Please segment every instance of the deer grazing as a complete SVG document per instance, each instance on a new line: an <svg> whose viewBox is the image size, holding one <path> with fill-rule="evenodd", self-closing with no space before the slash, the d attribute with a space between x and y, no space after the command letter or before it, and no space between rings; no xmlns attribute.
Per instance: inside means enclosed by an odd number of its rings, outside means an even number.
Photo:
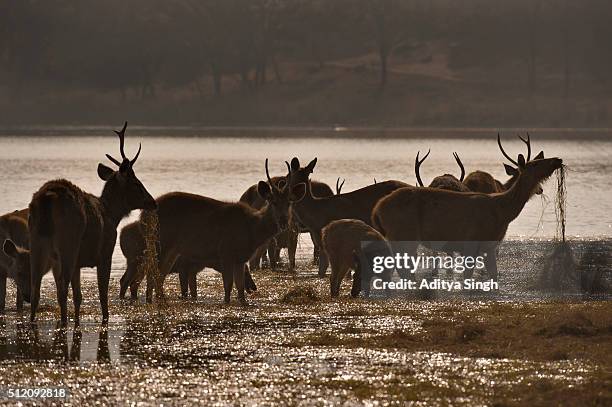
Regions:
<svg viewBox="0 0 612 407"><path fill-rule="evenodd" d="M474 193L461 193L431 188L402 188L381 199L372 212L372 220L374 227L390 241L428 242L439 241L449 242L444 251L459 251L466 255L476 256L480 253L486 254L484 263L492 278L497 278L496 249L499 242L504 238L508 225L519 215L527 201L533 196L543 182L562 166L562 160L558 158L538 159L526 162L524 156L520 154L517 161L519 174L513 185L507 191L492 194ZM465 246L461 242L475 242L466 254ZM408 255L415 255L416 244L408 250Z"/></svg>
<svg viewBox="0 0 612 407"><path fill-rule="evenodd" d="M145 247L145 240L138 220L127 225L121 230L120 237L120 247L126 259L127 263L126 271L120 280L120 298L123 299L128 287L130 288L130 296L132 300L138 299L138 289L140 284L144 277L143 270L138 270L143 258ZM190 294L192 298L197 298L197 273L203 270L205 266L201 265L196 262L184 257L180 256L177 260L170 273L178 273L181 291L181 297L186 298ZM245 287L247 292L256 291L257 288L247 267L245 270Z"/></svg>
<svg viewBox="0 0 612 407"><path fill-rule="evenodd" d="M25 272L26 280L31 279L30 284L23 284L20 288L25 299L31 302L31 321L34 321L39 302L42 276L51 268L56 282L58 302L60 306L62 326L67 324L67 299L68 289L71 284L75 311L75 324L78 325L80 320L80 306L82 298L80 286L80 267L96 267L103 323L108 322L108 289L111 267L111 260L116 240L117 233L116 229L121 219L136 209L154 209L156 205L155 201L134 173L133 167L141 151L141 146L133 159L127 159L124 150L124 141L127 121L121 131L115 131L119 138L122 162L107 154L108 159L119 167L116 171L100 163L97 170L99 176L105 183L101 196L97 197L84 191L65 179L54 180L46 183L35 193L29 206L29 215L28 226L30 234L30 250L29 254L30 273Z"/></svg>
<svg viewBox="0 0 612 407"><path fill-rule="evenodd" d="M322 198L314 196L311 187L310 175L314 169L317 159L313 159L306 167L301 167L298 158L294 156L290 165L286 162L289 172L289 184L291 188L305 183L307 187L303 199L292 203L292 212L311 233L314 244L322 248L321 235L322 229L332 221L342 219L358 219L370 225L372 210L379 199L400 188L408 186L408 184L398 181L390 181L380 182L349 192ZM319 262L319 277L324 276L328 266L328 259L324 253L320 253Z"/></svg>
<svg viewBox="0 0 612 407"><path fill-rule="evenodd" d="M246 305L245 290L245 264L251 257L256 249L287 226L290 201L301 198L305 192L305 185L296 185L291 191L286 185L280 188L273 183L269 175L267 159L266 161L266 175L269 182L259 181L258 186L258 193L268 204L261 209L257 210L243 203L225 202L202 196L183 192L174 192L163 195L157 199L159 220L160 252L159 257L161 278L157 282L158 295L163 296L163 281L174 265L179 256L183 256L204 266L218 269L222 273L225 296L224 301L229 304L233 284L236 283L239 301ZM152 287L147 285L147 300L151 301Z"/></svg>
<svg viewBox="0 0 612 407"><path fill-rule="evenodd" d="M457 153L455 151L453 155L460 168L461 172L460 178L458 179L454 176L450 174L445 174L434 178L428 187L461 192L470 192L469 188L463 183L465 174L465 169ZM420 152L418 152L415 161L415 172L417 180L419 186L423 187L424 185L420 176L420 166L430 154L430 149L425 156L419 161L419 156Z"/></svg>
<svg viewBox="0 0 612 407"><path fill-rule="evenodd" d="M298 223L292 222L292 216L289 217L290 223L287 229L279 233L257 250L249 262L250 270L257 270L259 267L267 249L269 262L271 269L275 270L280 257L280 250L286 246L288 250L289 264L289 272L295 271L295 256L297 248L298 237L300 233L308 232L304 226ZM266 203L257 192L258 185L254 184L245 191L239 201L245 203L258 210L264 207ZM313 194L318 197L323 197L332 196L333 192L327 183L312 180ZM286 176L276 176L271 178L271 182L277 187L282 188L286 184L288 175ZM315 245L313 256L314 259L318 259L319 253L319 249ZM337 190L343 186L336 183Z"/></svg>
<svg viewBox="0 0 612 407"><path fill-rule="evenodd" d="M362 250L362 245L365 242L385 242L385 238L380 233L364 222L360 220L350 219L342 219L331 222L322 229L322 246L331 266L330 289L332 297L338 297L342 280L351 269L355 271L353 278L351 293L351 297L357 297L361 289L361 283L365 270L361 270L360 265L360 256L365 254ZM386 254L390 252L388 249Z"/></svg>
<svg viewBox="0 0 612 407"><path fill-rule="evenodd" d="M7 277L17 282L19 268L18 257L18 248L29 248L29 235L27 227L28 209L17 210L0 216L0 242L6 250L0 251L0 314L5 312ZM23 300L19 284L17 284L16 301L16 307L19 312L23 307Z"/></svg>
<svg viewBox="0 0 612 407"><path fill-rule="evenodd" d="M497 180L490 174L486 172L477 170L472 172L463 180L463 184L472 192L493 193L502 192L510 188L514 183L518 177L518 163L513 159L503 150L499 133L498 134L497 141L499 147L503 154L514 166L514 167L504 163L506 174L511 177L503 184ZM518 136L521 141L527 145L527 162L531 160L531 146L529 133L527 133L527 140L520 136ZM533 159L535 160L544 158L544 153L542 151ZM542 194L541 186L536 192L536 194Z"/></svg>

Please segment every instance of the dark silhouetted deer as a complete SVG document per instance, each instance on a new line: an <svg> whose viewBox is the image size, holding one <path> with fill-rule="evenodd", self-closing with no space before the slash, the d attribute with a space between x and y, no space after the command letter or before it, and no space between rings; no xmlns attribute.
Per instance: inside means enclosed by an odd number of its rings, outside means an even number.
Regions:
<svg viewBox="0 0 612 407"><path fill-rule="evenodd" d="M20 269L18 262L15 261L17 253L17 247L29 249L29 234L27 226L28 208L21 210L17 210L0 216L0 244L7 242L6 247L7 251L0 251L0 313L4 313L6 298L6 291L7 277L13 280L17 283L19 277L18 272ZM17 284L16 301L16 307L19 312L23 307L23 300L19 284Z"/></svg>
<svg viewBox="0 0 612 407"><path fill-rule="evenodd" d="M228 304L234 282L237 288L239 301L245 304L245 264L251 257L257 248L274 236L287 225L290 201L301 197L305 192L305 184L295 186L291 192L286 185L282 188L276 187L270 178L266 159L266 175L269 182L259 181L258 192L268 204L258 211L243 203L225 202L202 196L183 192L174 192L163 195L157 199L158 207L160 242L160 277L156 288L158 295L163 296L163 279L171 270L179 256L183 256L204 266L218 269L222 272L225 295L224 300ZM152 287L147 285L147 299L151 301Z"/></svg>
<svg viewBox="0 0 612 407"><path fill-rule="evenodd" d="M488 194L468 192L462 193L431 188L405 188L399 189L380 200L372 212L372 220L374 227L390 241L430 242L439 241L448 242L443 250L461 252L467 256L476 256L480 253L486 253L485 265L492 278L497 278L496 251L497 245L504 237L508 226L520 213L526 203L540 187L541 183L551 176L553 172L563 166L560 158L538 159L527 162L522 154L517 159L519 174L514 184L507 190L501 193ZM415 255L417 247L408 247L409 256ZM467 253L463 242L474 242Z"/></svg>
<svg viewBox="0 0 612 407"><path fill-rule="evenodd" d="M460 178L458 179L454 176L450 174L445 174L434 178L428 187L461 192L469 192L468 187L463 184L465 173L464 167L457 153L455 151L453 155L460 168L461 172ZM419 161L419 153L418 151L415 161L415 172L417 180L419 186L423 187L424 185L420 176L420 166L430 154L430 149L425 156Z"/></svg>
<svg viewBox="0 0 612 407"><path fill-rule="evenodd" d="M500 136L498 133L497 142L498 140L498 145L503 154L514 166L514 167L504 163L505 173L511 177L503 184L487 172L477 170L472 172L463 180L463 184L472 192L493 193L502 192L510 188L515 182L518 177L518 163L507 154L503 149L501 143ZM529 133L527 133L527 140L520 136L518 136L520 140L524 142L527 146L527 162L531 160L531 146ZM540 159L544 158L544 153L542 151L533 159ZM536 191L536 195L543 193L541 188Z"/></svg>
<svg viewBox="0 0 612 407"><path fill-rule="evenodd" d="M31 301L31 320L34 321L39 302L42 276L52 267L57 289L57 295L61 313L61 321L64 326L67 322L67 302L68 286L72 286L73 298L75 310L75 324L79 324L81 299L80 278L80 267L96 267L103 323L108 322L108 288L110 276L112 254L114 249L117 233L116 229L120 221L134 209L154 209L156 205L155 201L134 173L133 167L141 151L141 146L132 161L126 157L124 150L126 122L121 131L116 131L119 138L122 162L107 154L108 158L120 168L116 171L100 163L97 170L99 177L105 182L102 194L98 197L85 192L67 180L61 179L47 182L35 193L29 206L30 213L29 218L31 283L20 287L26 300Z"/></svg>
<svg viewBox="0 0 612 407"><path fill-rule="evenodd" d="M358 219L370 224L372 210L378 200L399 188L407 187L408 184L398 181L390 181L380 182L349 192L322 198L314 196L311 189L311 182L309 178L315 167L317 159L313 159L306 167L301 167L298 158L294 157L287 165L289 170L289 186L293 187L300 184L306 183L308 187L304 198L292 204L292 212L310 231L315 245L322 246L321 237L321 231L326 225L335 220L344 219ZM324 276L328 266L327 256L321 252L319 259L319 277Z"/></svg>
<svg viewBox="0 0 612 407"><path fill-rule="evenodd" d="M119 239L122 252L126 258L127 264L126 270L120 281L120 298L124 298L126 292L128 287L130 288L130 295L132 300L137 299L139 285L144 277L143 270L138 270L143 258L145 247L145 240L141 228L141 222L137 221L129 224L122 228ZM181 290L181 297L186 298L190 294L192 298L197 298L197 273L203 270L205 266L200 264L180 255L170 273L178 273ZM256 291L257 288L247 267L245 270L245 288L247 292Z"/></svg>
<svg viewBox="0 0 612 407"><path fill-rule="evenodd" d="M290 222L287 228L271 239L256 251L249 263L250 269L255 270L260 267L261 261L267 250L270 267L275 270L280 257L280 250L286 247L288 252L289 262L289 272L295 271L295 257L298 239L300 233L309 232L306 228L298 223ZM266 203L257 192L257 184L254 184L246 190L241 197L239 202L243 202L256 209L261 209ZM332 196L333 192L328 184L313 180L312 183L313 194L318 197L323 197ZM271 182L276 186L282 188L287 181L287 176L276 176L271 178ZM313 252L313 258L318 260L319 252L319 248L314 245ZM294 217L289 216L289 220L292 221Z"/></svg>

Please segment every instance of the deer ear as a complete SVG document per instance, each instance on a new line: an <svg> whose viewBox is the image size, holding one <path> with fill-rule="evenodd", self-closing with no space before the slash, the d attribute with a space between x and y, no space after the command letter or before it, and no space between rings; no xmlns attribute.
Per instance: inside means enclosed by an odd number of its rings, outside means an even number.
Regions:
<svg viewBox="0 0 612 407"><path fill-rule="evenodd" d="M258 189L258 194L266 201L270 199L272 194L269 184L263 181L259 181L257 191Z"/></svg>
<svg viewBox="0 0 612 407"><path fill-rule="evenodd" d="M16 246L12 240L8 239L6 239L3 245L3 249L4 253L10 257L14 258L17 257L18 251Z"/></svg>
<svg viewBox="0 0 612 407"><path fill-rule="evenodd" d="M291 161L291 171L296 171L300 169L300 163L298 158L296 157L294 157Z"/></svg>
<svg viewBox="0 0 612 407"><path fill-rule="evenodd" d="M519 168L524 168L526 163L525 164L525 159L523 155L521 154L519 154L518 159Z"/></svg>
<svg viewBox="0 0 612 407"><path fill-rule="evenodd" d="M317 162L317 158L315 158L307 165L306 170L310 173L312 173Z"/></svg>
<svg viewBox="0 0 612 407"><path fill-rule="evenodd" d="M97 170L99 176L102 180L107 181L111 178L115 171L112 169L108 167L103 164L99 163Z"/></svg>
<svg viewBox="0 0 612 407"><path fill-rule="evenodd" d="M302 200L305 197L306 193L306 187L307 189L306 183L299 183L292 188L290 192L290 196L289 198L290 202L298 202Z"/></svg>
<svg viewBox="0 0 612 407"><path fill-rule="evenodd" d="M517 169L507 164L504 164L504 167L507 175L510 176L514 176L518 174L518 173Z"/></svg>
<svg viewBox="0 0 612 407"><path fill-rule="evenodd" d="M539 155L536 155L534 159L544 159L544 155L543 151L541 151L537 154Z"/></svg>

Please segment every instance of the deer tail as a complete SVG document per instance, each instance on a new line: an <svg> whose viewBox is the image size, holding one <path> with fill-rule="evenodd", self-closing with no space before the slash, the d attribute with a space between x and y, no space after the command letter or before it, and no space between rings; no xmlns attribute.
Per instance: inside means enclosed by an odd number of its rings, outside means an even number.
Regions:
<svg viewBox="0 0 612 407"><path fill-rule="evenodd" d="M56 193L49 191L38 197L30 203L30 210L29 223L30 229L35 228L40 235L50 237L54 233L52 214L52 203L57 197Z"/></svg>

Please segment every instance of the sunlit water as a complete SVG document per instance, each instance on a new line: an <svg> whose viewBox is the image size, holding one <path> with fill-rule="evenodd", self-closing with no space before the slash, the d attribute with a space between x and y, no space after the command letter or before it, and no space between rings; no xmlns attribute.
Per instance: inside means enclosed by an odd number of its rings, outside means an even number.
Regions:
<svg viewBox="0 0 612 407"><path fill-rule="evenodd" d="M213 271L198 277L200 294L197 302L177 300L175 276L168 281L171 303L169 309L123 303L117 300L117 279L126 266L119 248L115 249L111 290L111 319L108 329L100 329L97 290L91 269L85 272L83 322L80 330L55 330L58 309L52 279L44 279L38 327L27 324L27 316L14 313L14 285L9 285L7 316L0 318L0 384L69 386L72 403L154 402L177 403L185 401L230 404L241 398L255 404L291 403L320 404L421 401L425 404L492 404L496 400L515 399L549 389L568 389L591 382L596 390L606 386L599 378L600 366L592 361L551 356L551 360L514 359L504 346L493 356L480 349L474 357L421 346L373 346L359 343L375 335L394 337L398 330L412 334L424 332L423 320L433 317L455 321L469 313L476 320L496 300L511 292L510 300L547 298L545 293L532 289L538 274L537 265L548 249L541 241L555 236L554 197L556 190L554 177L544 186L548 204L535 197L508 230L510 243L500 249L501 296L485 294L448 303L444 294L439 301L414 301L415 297L385 301L345 300L329 301L329 281L315 278L308 238L303 234L299 252L299 273L296 277L265 271L254 274L260 291L249 298L255 307L221 306L222 290L219 275ZM169 191L189 191L220 199L237 200L247 187L265 178L263 162L269 157L273 174L285 174L284 161L298 155L304 164L318 156L314 177L333 185L338 176L346 179L345 192L379 180L396 179L414 184L414 159L417 150L433 149L421 172L424 183L445 172L459 174L451 152L459 151L468 172L474 169L486 170L505 181L501 157L494 139L387 140L304 138L207 138L130 136L129 129L126 148L131 156L141 141L144 148L135 170L154 197ZM27 206L32 195L46 180L63 177L96 194L103 187L95 172L98 161L109 164L103 154L119 155L117 140L111 132L108 136L50 137L25 136L0 138L0 211L6 212ZM597 250L609 251L612 205L610 198L612 142L539 141L534 134L534 155L542 148L548 156L561 156L570 169L567 178L568 200L568 234L584 242L574 246L578 261L593 241ZM288 305L278 300L283 294L300 285L312 285L321 299L311 305ZM513 154L524 151L524 145L507 136L506 149ZM346 347L329 340L329 334L359 344ZM517 321L526 321L525 312L517 305ZM566 299L581 299L570 294ZM349 290L344 282L343 295Z"/></svg>
<svg viewBox="0 0 612 407"><path fill-rule="evenodd" d="M493 134L489 139L460 139L456 138L371 140L364 138L353 139L331 138L281 138L275 133L269 138L194 137L148 137L142 131L131 135L128 128L126 147L127 155L133 155L142 141L143 150L134 170L154 197L172 191L186 191L225 200L238 200L243 191L259 180L265 179L264 160L269 157L271 174L286 174L285 161L297 155L304 165L314 157L319 157L313 177L334 186L338 176L346 179L343 191L347 192L372 183L374 178L379 180L397 179L414 185L414 159L417 151L424 152L431 148L432 152L421 168L422 180L428 184L435 176L445 173L460 174L452 155L455 150L460 154L467 172L478 169L490 172L499 180L507 180L503 166L504 161ZM24 136L0 137L0 212L6 212L26 207L32 195L45 181L55 178L67 178L89 192L99 193L103 185L95 170L98 162L111 165L104 155L108 153L119 156L117 139L113 132L107 135L59 137ZM558 156L570 167L567 176L567 234L584 238L607 237L612 236L612 176L612 142L597 140L538 140L537 134L532 134L533 156L543 149L547 157ZM553 176L544 186L545 198L535 197L528 203L519 217L509 227L508 238L547 238L555 236L556 224L554 205L556 182ZM508 135L503 143L510 154L525 153L525 145L515 137ZM115 273L124 266L122 256L117 247L113 263ZM311 243L305 234L301 241L306 247Z"/></svg>

